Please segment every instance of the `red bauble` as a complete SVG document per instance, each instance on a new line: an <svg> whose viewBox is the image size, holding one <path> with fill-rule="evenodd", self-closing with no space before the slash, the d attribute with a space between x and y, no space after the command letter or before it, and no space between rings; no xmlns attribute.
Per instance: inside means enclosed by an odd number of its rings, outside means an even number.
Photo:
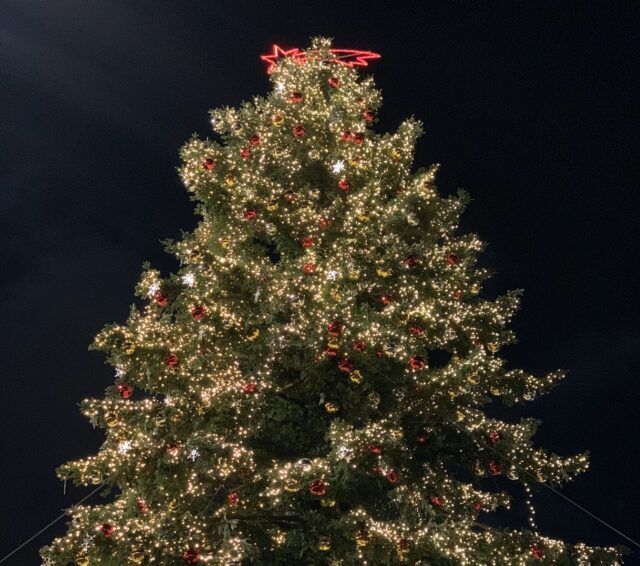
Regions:
<svg viewBox="0 0 640 566"><path fill-rule="evenodd" d="M205 158L202 163L203 168L210 171L214 170L216 167L216 162L214 159L210 158Z"/></svg>
<svg viewBox="0 0 640 566"><path fill-rule="evenodd" d="M243 147L241 150L240 154L242 158L243 159L247 159L250 157L251 151L248 147Z"/></svg>
<svg viewBox="0 0 640 566"><path fill-rule="evenodd" d="M325 228L331 226L332 221L328 218L325 216L323 216L319 218L318 223L320 227Z"/></svg>
<svg viewBox="0 0 640 566"><path fill-rule="evenodd" d="M236 492L230 492L227 496L226 501L227 499L227 504L232 507L236 507L239 505L240 501L240 497L238 493Z"/></svg>
<svg viewBox="0 0 640 566"><path fill-rule="evenodd" d="M442 506L443 502L443 501L440 497L436 496L430 496L429 499L430 503L435 506L438 507Z"/></svg>
<svg viewBox="0 0 640 566"><path fill-rule="evenodd" d="M448 265L453 266L457 265L459 262L459 257L455 254L454 253L450 253L447 257L447 261Z"/></svg>
<svg viewBox="0 0 640 566"><path fill-rule="evenodd" d="M346 373L350 373L352 372L354 368L353 363L349 358L345 357L340 360L338 364L338 368L342 371Z"/></svg>
<svg viewBox="0 0 640 566"><path fill-rule="evenodd" d="M317 265L314 263L305 263L303 267L303 269L304 273L309 275L315 273L317 269Z"/></svg>
<svg viewBox="0 0 640 566"><path fill-rule="evenodd" d="M348 141L352 140L353 136L350 131L346 130L342 132L340 136L342 141Z"/></svg>
<svg viewBox="0 0 640 566"><path fill-rule="evenodd" d="M327 331L330 336L337 337L341 335L342 334L343 326L340 322L336 321L334 321L329 323L327 327Z"/></svg>
<svg viewBox="0 0 640 566"><path fill-rule="evenodd" d="M352 141L357 145L361 145L364 140L364 134L362 133L356 133L352 135Z"/></svg>
<svg viewBox="0 0 640 566"><path fill-rule="evenodd" d="M343 191L349 191L351 187L351 183L346 179L340 179L338 183L338 188Z"/></svg>
<svg viewBox="0 0 640 566"><path fill-rule="evenodd" d="M339 352L338 349L330 347L326 347L324 351L325 354L330 357L334 357L338 355Z"/></svg>
<svg viewBox="0 0 640 566"><path fill-rule="evenodd" d="M126 383L122 383L122 384L117 385L117 390L120 395L123 399L127 399L132 396L133 392L133 388L130 384Z"/></svg>
<svg viewBox="0 0 640 566"><path fill-rule="evenodd" d="M374 120L375 116L374 112L371 110L367 110L363 112L363 117L366 122L371 122Z"/></svg>
<svg viewBox="0 0 640 566"><path fill-rule="evenodd" d="M363 341L355 341L353 344L353 349L359 352L363 352L366 348L366 343Z"/></svg>
<svg viewBox="0 0 640 566"><path fill-rule="evenodd" d="M424 369L426 365L426 363L423 357L415 355L409 357L409 365L411 369L415 371Z"/></svg>
<svg viewBox="0 0 640 566"><path fill-rule="evenodd" d="M398 482L400 478L399 473L394 470L390 470L390 471L386 473L386 479L390 482L388 483L394 484L398 483Z"/></svg>
<svg viewBox="0 0 640 566"><path fill-rule="evenodd" d="M372 465L371 471L375 474L382 474L382 471L380 467L376 465L374 465L373 467Z"/></svg>
<svg viewBox="0 0 640 566"><path fill-rule="evenodd" d="M416 256L411 255L405 258L404 262L407 267L414 267L418 264L418 260Z"/></svg>
<svg viewBox="0 0 640 566"><path fill-rule="evenodd" d="M482 502L478 501L477 501L473 503L473 506L474 510L478 511L482 510L483 506Z"/></svg>
<svg viewBox="0 0 640 566"><path fill-rule="evenodd" d="M191 310L191 314L194 319L199 321L203 319L206 315L206 310L204 306L200 305L195 305Z"/></svg>
<svg viewBox="0 0 640 566"><path fill-rule="evenodd" d="M494 476L500 475L502 471L502 467L501 464L495 461L491 461L488 466L489 473Z"/></svg>
<svg viewBox="0 0 640 566"><path fill-rule="evenodd" d="M419 434L416 438L416 442L419 444L425 444L427 441L427 436L423 434Z"/></svg>
<svg viewBox="0 0 640 566"><path fill-rule="evenodd" d="M326 484L322 479L318 479L311 482L309 486L309 490L312 495L320 497L326 495Z"/></svg>
<svg viewBox="0 0 640 566"><path fill-rule="evenodd" d="M180 446L179 444L174 442L167 445L165 449L168 455L172 457L176 457L179 454L180 450Z"/></svg>
<svg viewBox="0 0 640 566"><path fill-rule="evenodd" d="M339 84L340 86L340 81L337 77L331 76L333 77L329 77L328 81L328 85L332 88L338 88Z"/></svg>
<svg viewBox="0 0 640 566"><path fill-rule="evenodd" d="M314 243L314 239L310 236L306 236L301 240L301 244L304 249L312 247Z"/></svg>
<svg viewBox="0 0 640 566"><path fill-rule="evenodd" d="M140 498L136 500L136 505L138 509L141 513L147 513L149 509L147 504L144 500Z"/></svg>
<svg viewBox="0 0 640 566"><path fill-rule="evenodd" d="M98 529L99 531L106 539L111 538L115 529L114 526L108 523L103 523Z"/></svg>
<svg viewBox="0 0 640 566"><path fill-rule="evenodd" d="M531 554L535 559L540 560L543 558L543 549L538 546L535 545L531 546L530 551Z"/></svg>
<svg viewBox="0 0 640 566"><path fill-rule="evenodd" d="M257 216L257 212L253 209L248 209L244 211L243 215L244 219L248 220L252 220L256 218Z"/></svg>
<svg viewBox="0 0 640 566"><path fill-rule="evenodd" d="M384 357L384 350L380 349L375 352L376 357L379 359L380 359Z"/></svg>
<svg viewBox="0 0 640 566"><path fill-rule="evenodd" d="M293 103L299 103L303 102L304 98L303 94L299 92L293 92L290 96L289 100Z"/></svg>
<svg viewBox="0 0 640 566"><path fill-rule="evenodd" d="M415 325L417 326L412 326L409 328L409 332L413 335L422 335L424 332L423 328L419 326Z"/></svg>
<svg viewBox="0 0 640 566"><path fill-rule="evenodd" d="M369 453L375 456L378 456L382 454L382 448L378 445L369 445L368 448Z"/></svg>
<svg viewBox="0 0 640 566"><path fill-rule="evenodd" d="M257 384L252 382L248 382L248 383L243 384L242 388L244 393L249 394L255 394L257 391Z"/></svg>
<svg viewBox="0 0 640 566"><path fill-rule="evenodd" d="M500 441L501 437L500 433L497 431L491 431L488 435L487 437L489 442L494 445L498 443Z"/></svg>
<svg viewBox="0 0 640 566"><path fill-rule="evenodd" d="M298 197L298 193L292 190L289 190L285 192L285 197L287 201L292 203L296 201Z"/></svg>
<svg viewBox="0 0 640 566"><path fill-rule="evenodd" d="M390 295L386 294L382 294L380 298L380 302L385 306L390 304L393 302L393 298Z"/></svg>
<svg viewBox="0 0 640 566"><path fill-rule="evenodd" d="M197 550L193 549L185 550L182 556L183 561L187 564L191 564L192 565L198 563L200 560L200 554Z"/></svg>
<svg viewBox="0 0 640 566"><path fill-rule="evenodd" d="M299 124L293 126L292 131L294 136L297 137L303 137L305 134L305 130L303 126Z"/></svg>
<svg viewBox="0 0 640 566"><path fill-rule="evenodd" d="M459 300L462 296L462 290L459 289L455 291L454 292L452 295L454 299Z"/></svg>
<svg viewBox="0 0 640 566"><path fill-rule="evenodd" d="M260 145L261 141L261 139L259 135L255 134L250 137L249 142L251 146L256 147Z"/></svg>
<svg viewBox="0 0 640 566"><path fill-rule="evenodd" d="M168 296L161 291L159 291L154 295L154 299L157 306L161 307L165 307L169 304L169 300Z"/></svg>
<svg viewBox="0 0 640 566"><path fill-rule="evenodd" d="M168 367L172 368L176 367L179 363L179 358L176 354L172 353L171 353L167 355L165 359L165 363Z"/></svg>

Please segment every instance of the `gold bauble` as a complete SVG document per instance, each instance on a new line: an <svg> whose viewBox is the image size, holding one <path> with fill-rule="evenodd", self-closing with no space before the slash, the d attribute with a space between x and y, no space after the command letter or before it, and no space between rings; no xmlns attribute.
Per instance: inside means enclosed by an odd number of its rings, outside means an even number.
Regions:
<svg viewBox="0 0 640 566"><path fill-rule="evenodd" d="M230 174L225 177L225 182L227 186L231 187L235 185L236 181L234 175Z"/></svg>
<svg viewBox="0 0 640 566"><path fill-rule="evenodd" d="M454 390L448 390L448 393L449 395L452 399L457 397L458 396L458 392Z"/></svg>
<svg viewBox="0 0 640 566"><path fill-rule="evenodd" d="M278 202L275 200L270 200L267 204L266 209L267 207L267 210L272 212L278 209Z"/></svg>
<svg viewBox="0 0 640 566"><path fill-rule="evenodd" d="M248 333L247 335L247 339L250 341L252 341L256 339L260 334L260 330L256 328Z"/></svg>
<svg viewBox="0 0 640 566"><path fill-rule="evenodd" d="M90 561L88 556L85 551L80 551L75 557L75 564L78 566L88 566L90 565Z"/></svg>
<svg viewBox="0 0 640 566"><path fill-rule="evenodd" d="M104 414L104 420L106 424L109 428L115 427L119 422L118 414L111 412Z"/></svg>
<svg viewBox="0 0 640 566"><path fill-rule="evenodd" d="M333 507L336 505L336 501L332 499L322 499L321 502L321 506L324 507L332 508Z"/></svg>
<svg viewBox="0 0 640 566"><path fill-rule="evenodd" d="M353 281L355 281L359 280L360 276L360 274L358 270L350 270L348 273L348 278Z"/></svg>
<svg viewBox="0 0 640 566"><path fill-rule="evenodd" d="M353 383L358 384L362 382L363 378L362 374L361 374L360 370L354 370L349 374L349 378Z"/></svg>
<svg viewBox="0 0 640 566"><path fill-rule="evenodd" d="M477 385L479 382L480 381L478 375L476 374L471 374L467 376L467 381L473 385Z"/></svg>
<svg viewBox="0 0 640 566"><path fill-rule="evenodd" d="M369 219L368 215L364 214L360 214L358 217L358 220L363 223L368 221Z"/></svg>
<svg viewBox="0 0 640 566"><path fill-rule="evenodd" d="M177 423L180 422L183 416L183 414L181 411L177 411L171 415L170 419L173 423Z"/></svg>
<svg viewBox="0 0 640 566"><path fill-rule="evenodd" d="M391 274L391 272L387 270L381 268L377 268L376 271L377 275L378 275L381 277L386 278L390 276Z"/></svg>
<svg viewBox="0 0 640 566"><path fill-rule="evenodd" d="M391 156L394 161L397 161L401 159L402 155L397 149L393 149L391 153Z"/></svg>
<svg viewBox="0 0 640 566"><path fill-rule="evenodd" d="M326 402L324 406L326 411L331 414L338 412L339 408L338 405L332 402Z"/></svg>
<svg viewBox="0 0 640 566"><path fill-rule="evenodd" d="M272 123L277 126L281 126L284 122L284 117L280 114L275 114L272 119Z"/></svg>
<svg viewBox="0 0 640 566"><path fill-rule="evenodd" d="M285 491L290 492L295 492L299 491L300 487L299 482L294 479L290 479L285 482L284 487Z"/></svg>
<svg viewBox="0 0 640 566"><path fill-rule="evenodd" d="M476 284L471 286L470 291L472 295L477 295L480 293L481 289L480 285L479 285Z"/></svg>
<svg viewBox="0 0 640 566"><path fill-rule="evenodd" d="M490 389L490 393L495 396L500 396L502 392L501 391L498 387L491 387Z"/></svg>
<svg viewBox="0 0 640 566"><path fill-rule="evenodd" d="M130 355L134 353L136 349L136 344L132 341L126 341L123 346L123 350L125 354Z"/></svg>
<svg viewBox="0 0 640 566"><path fill-rule="evenodd" d="M167 507L170 511L174 511L178 506L178 502L176 499L172 499L168 502Z"/></svg>
<svg viewBox="0 0 640 566"><path fill-rule="evenodd" d="M145 558L145 556L143 552L140 551L136 551L131 554L129 558L129 562L132 564L138 565L143 563Z"/></svg>
<svg viewBox="0 0 640 566"><path fill-rule="evenodd" d="M331 538L327 536L326 536L319 538L318 546L318 550L323 551L329 551L331 548Z"/></svg>
<svg viewBox="0 0 640 566"><path fill-rule="evenodd" d="M227 249L229 246L229 239L225 237L219 239L219 243L220 245L223 249Z"/></svg>
<svg viewBox="0 0 640 566"><path fill-rule="evenodd" d="M487 349L492 353L494 353L498 351L499 347L500 346L496 343L488 343L487 345Z"/></svg>

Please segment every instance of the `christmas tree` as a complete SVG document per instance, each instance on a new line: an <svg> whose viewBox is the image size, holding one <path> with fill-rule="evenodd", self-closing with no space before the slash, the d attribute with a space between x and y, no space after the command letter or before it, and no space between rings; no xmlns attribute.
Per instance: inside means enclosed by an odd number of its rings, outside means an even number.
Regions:
<svg viewBox="0 0 640 566"><path fill-rule="evenodd" d="M507 490L519 483L528 493L537 481L558 485L588 468L586 455L560 457L532 445L537 423L526 419L514 424L486 415L489 403L522 403L548 391L563 375L557 371L541 378L506 366L498 351L515 338L506 326L519 304L518 291L492 300L481 297L488 271L475 264L483 245L475 235L456 232L467 196L440 197L435 185L436 168L412 170L412 156L421 127L414 118L403 122L395 133L381 135L372 129L382 100L371 79L360 76L357 68L378 55L332 48L328 39L316 39L309 50L276 50L268 57L273 91L239 107L212 111L215 140L193 138L183 148L180 174L201 218L193 232L166 246L181 261L179 271L165 278L146 265L136 291L146 305L133 308L125 325L106 325L93 342L115 368L116 381L103 398L82 401L82 412L107 434L98 454L60 467L59 476L81 484L111 487L108 503L72 507L68 532L41 550L45 563L65 565L182 564L613 564L619 561L618 550L570 544L540 535L533 522L523 529L498 528L484 522L495 509L511 505Z"/></svg>

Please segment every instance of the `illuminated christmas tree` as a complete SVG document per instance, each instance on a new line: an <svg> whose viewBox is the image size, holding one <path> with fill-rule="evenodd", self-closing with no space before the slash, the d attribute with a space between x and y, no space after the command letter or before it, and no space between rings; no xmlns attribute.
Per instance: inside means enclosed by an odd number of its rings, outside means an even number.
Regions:
<svg viewBox="0 0 640 566"><path fill-rule="evenodd" d="M308 51L278 49L266 57L274 91L240 107L212 111L214 140L191 139L183 149L181 175L201 218L194 232L166 245L181 263L178 272L165 278L146 266L136 290L147 305L133 309L125 325L108 325L95 339L94 347L105 352L117 375L104 398L84 400L82 410L95 426L105 429L106 439L97 455L61 466L59 476L81 484L113 487L108 503L73 507L68 533L41 551L46 562L59 565L188 564L615 564L619 559L617 550L568 544L539 534L534 522L520 530L491 527L482 521L497 508L510 505L506 488L520 483L528 494L536 481L558 485L587 468L586 455L559 457L532 445L536 422L510 423L488 417L484 410L489 402L522 403L546 392L563 376L557 371L541 378L506 367L498 352L515 338L506 326L519 303L517 291L491 301L481 295L488 272L475 264L483 245L475 235L456 233L466 194L443 198L435 188L435 168L412 170L413 150L422 128L413 118L385 135L372 130L382 100L371 79L360 77L357 69L378 56L374 53L332 49L328 40L316 39Z"/></svg>

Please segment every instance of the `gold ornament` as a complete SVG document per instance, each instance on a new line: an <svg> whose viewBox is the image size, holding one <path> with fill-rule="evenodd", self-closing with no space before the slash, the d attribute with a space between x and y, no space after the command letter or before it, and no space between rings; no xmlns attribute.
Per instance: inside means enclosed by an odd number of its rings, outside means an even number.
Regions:
<svg viewBox="0 0 640 566"><path fill-rule="evenodd" d="M131 564L138 565L143 563L144 562L145 556L143 552L139 551L135 551L130 555L129 560Z"/></svg>
<svg viewBox="0 0 640 566"><path fill-rule="evenodd" d="M280 114L275 114L272 119L272 123L277 126L281 126L284 122L284 117Z"/></svg>
<svg viewBox="0 0 640 566"><path fill-rule="evenodd" d="M378 275L381 277L386 278L390 276L391 274L391 272L387 270L381 268L377 268L376 271L377 275Z"/></svg>
<svg viewBox="0 0 640 566"><path fill-rule="evenodd" d="M498 387L491 387L490 389L490 393L495 396L500 396L502 392L501 391Z"/></svg>
<svg viewBox="0 0 640 566"><path fill-rule="evenodd" d="M326 411L331 414L338 412L339 408L338 405L332 402L326 402L324 406Z"/></svg>
<svg viewBox="0 0 640 566"><path fill-rule="evenodd" d="M225 177L225 182L227 186L231 187L235 185L236 181L234 175L230 174Z"/></svg>
<svg viewBox="0 0 640 566"><path fill-rule="evenodd" d="M229 239L225 237L223 237L219 239L219 243L220 245L223 249L227 249L229 246Z"/></svg>
<svg viewBox="0 0 640 566"><path fill-rule="evenodd" d="M178 506L178 502L176 499L172 499L168 502L167 506L170 511L174 511Z"/></svg>
<svg viewBox="0 0 640 566"><path fill-rule="evenodd" d="M355 281L359 280L360 276L360 274L358 270L351 270L348 272L348 276L349 280Z"/></svg>
<svg viewBox="0 0 640 566"><path fill-rule="evenodd" d="M453 399L457 397L459 393L457 391L453 390L448 390L448 393L451 399Z"/></svg>
<svg viewBox="0 0 640 566"><path fill-rule="evenodd" d="M181 421L183 416L183 414L181 411L177 411L171 415L170 419L173 423L177 423Z"/></svg>
<svg viewBox="0 0 640 566"><path fill-rule="evenodd" d="M275 200L269 200L266 207L268 211L272 212L278 209L278 202Z"/></svg>
<svg viewBox="0 0 640 566"><path fill-rule="evenodd" d="M477 374L471 374L467 376L467 381L473 385L477 385L479 382L479 378Z"/></svg>
<svg viewBox="0 0 640 566"><path fill-rule="evenodd" d="M324 536L319 539L318 546L318 550L323 551L329 551L331 548L331 538L328 536Z"/></svg>
<svg viewBox="0 0 640 566"><path fill-rule="evenodd" d="M295 479L289 479L285 482L284 487L285 491L293 493L299 491L300 487L300 486L299 482Z"/></svg>
<svg viewBox="0 0 640 566"><path fill-rule="evenodd" d="M250 341L254 341L260 334L260 330L256 328L247 334L247 339Z"/></svg>
<svg viewBox="0 0 640 566"><path fill-rule="evenodd" d="M402 155L397 149L393 149L391 153L391 156L394 161L398 161L401 159Z"/></svg>
<svg viewBox="0 0 640 566"><path fill-rule="evenodd" d="M367 529L363 527L356 533L355 538L358 547L365 547L369 544L370 540L370 535Z"/></svg>
<svg viewBox="0 0 640 566"><path fill-rule="evenodd" d="M352 383L358 384L362 382L363 378L362 374L361 374L360 370L354 370L349 374L349 378Z"/></svg>
<svg viewBox="0 0 640 566"><path fill-rule="evenodd" d="M331 499L322 499L321 502L321 506L331 508L335 506L336 502L335 500Z"/></svg>
<svg viewBox="0 0 640 566"><path fill-rule="evenodd" d="M130 355L134 353L136 349L136 344L132 341L129 340L124 343L123 349L125 354Z"/></svg>
<svg viewBox="0 0 640 566"><path fill-rule="evenodd" d="M117 414L112 412L111 412L104 414L104 419L106 424L109 428L113 428L114 427L119 423L119 419Z"/></svg>
<svg viewBox="0 0 640 566"><path fill-rule="evenodd" d="M494 353L498 351L499 347L500 346L496 343L488 343L487 345L487 349L492 353Z"/></svg>
<svg viewBox="0 0 640 566"><path fill-rule="evenodd" d="M456 414L456 418L458 422L460 422L464 421L465 417L465 416L464 412L460 411L457 411Z"/></svg>
<svg viewBox="0 0 640 566"><path fill-rule="evenodd" d="M477 295L480 293L481 289L480 285L476 284L475 284L471 286L470 291L472 295Z"/></svg>
<svg viewBox="0 0 640 566"><path fill-rule="evenodd" d="M339 289L333 289L331 292L331 297L332 299L337 301L341 299L341 295Z"/></svg>
<svg viewBox="0 0 640 566"><path fill-rule="evenodd" d="M369 219L369 217L365 214L363 213L358 216L358 219L359 221L364 223L368 221Z"/></svg>
<svg viewBox="0 0 640 566"><path fill-rule="evenodd" d="M86 552L84 551L80 551L75 557L75 562L76 566L88 566L90 565L90 561L88 556Z"/></svg>
<svg viewBox="0 0 640 566"><path fill-rule="evenodd" d="M327 344L328 347L336 350L340 348L340 346L339 342L333 341Z"/></svg>

